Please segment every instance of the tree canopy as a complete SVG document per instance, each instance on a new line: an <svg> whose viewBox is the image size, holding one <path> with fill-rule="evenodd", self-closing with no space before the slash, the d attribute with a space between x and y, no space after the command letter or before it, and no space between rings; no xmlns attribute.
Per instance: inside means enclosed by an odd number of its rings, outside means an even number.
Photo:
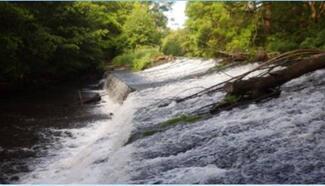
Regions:
<svg viewBox="0 0 325 186"><path fill-rule="evenodd" d="M186 12L188 19L184 28L188 34L184 37L187 37L185 45L188 55L212 57L217 56L218 51L247 51L261 47L268 51L277 51L281 52L291 50L297 48L325 48L324 30L325 26L325 2L228 2L189 2L186 8Z"/></svg>
<svg viewBox="0 0 325 186"><path fill-rule="evenodd" d="M123 28L124 36L128 42L128 46L131 48L135 48L138 46L142 46L146 45L151 46L155 46L159 45L165 28L166 21L158 16L157 11L153 11L150 9L148 4L142 4L138 3L140 4L136 4L130 14L128 15Z"/></svg>
<svg viewBox="0 0 325 186"><path fill-rule="evenodd" d="M0 2L0 86L5 83L14 84L36 84L67 79L82 73L101 70L117 56L116 63L134 67L139 70L146 67L151 63L152 59L163 52L168 55L181 56L216 57L222 52L255 52L260 49L270 52L282 52L299 48L325 48L325 2L195 2L187 2L186 13L188 17L184 29L172 30L166 27L167 19L163 12L170 9L172 3L145 2L75 2Z"/></svg>
<svg viewBox="0 0 325 186"><path fill-rule="evenodd" d="M159 45L165 27L166 21L159 7L156 3L112 2L1 2L0 5L0 77L0 82L27 84L39 83L69 78L88 71L103 69L104 63L108 61L125 50L140 45Z"/></svg>

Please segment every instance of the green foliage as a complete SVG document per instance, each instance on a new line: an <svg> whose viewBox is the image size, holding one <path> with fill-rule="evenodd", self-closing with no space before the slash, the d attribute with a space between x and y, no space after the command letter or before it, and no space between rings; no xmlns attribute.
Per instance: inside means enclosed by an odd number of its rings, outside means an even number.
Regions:
<svg viewBox="0 0 325 186"><path fill-rule="evenodd" d="M310 36L304 39L304 40L300 45L301 48L316 48L325 49L325 29L324 29L320 31L312 31L312 36Z"/></svg>
<svg viewBox="0 0 325 186"><path fill-rule="evenodd" d="M166 18L162 13L161 7L156 3L106 2L75 2L0 2L0 63L1 67L0 72L0 81L12 83L40 83L44 81L55 81L75 76L86 71L96 71L101 70L104 66L104 62L114 58L115 56L128 49L138 48L144 45L156 46L159 45L163 32L166 27ZM146 55L142 54L140 58L131 56L134 69L142 69L147 66L153 53L157 53L156 49L150 49ZM141 53L142 49L134 53ZM120 59L120 61L128 61L125 59Z"/></svg>
<svg viewBox="0 0 325 186"><path fill-rule="evenodd" d="M110 10L110 6L116 5L118 3L103 4L97 3L75 2L61 2L57 3L47 2L34 2L22 3L2 2L0 5L1 10L0 23L0 48L2 52L0 56L2 68L0 75L3 80L10 82L24 82L28 83L37 81L52 80L64 77L71 76L88 69L97 69L102 66L103 60L108 57L114 55L113 50L115 47L114 38L120 33L121 25L114 19L115 12Z"/></svg>
<svg viewBox="0 0 325 186"><path fill-rule="evenodd" d="M179 124L188 124L193 123L199 120L203 119L203 117L202 116L194 115L188 115L182 114L184 115L181 115L171 119L164 122L160 123L158 127L154 129L146 130L142 131L142 132L131 135L131 136L126 144L129 144L135 141L136 140L150 136L151 136L159 132L161 132Z"/></svg>
<svg viewBox="0 0 325 186"><path fill-rule="evenodd" d="M146 68L151 64L152 64L152 57L151 59L150 55L145 55L140 58L138 58L134 59L132 66L132 68L134 71L138 71L142 70Z"/></svg>
<svg viewBox="0 0 325 186"><path fill-rule="evenodd" d="M224 2L188 2L186 9L186 13L188 17L185 28L187 35L182 37L187 38L183 44L183 50L186 49L186 55L208 57L215 57L219 54L217 51L253 53L260 48L265 49L271 52L282 52L298 48L324 48L325 44L324 38L325 14L323 10L324 2Z"/></svg>
<svg viewBox="0 0 325 186"><path fill-rule="evenodd" d="M179 124L188 124L193 123L197 121L202 119L202 117L197 115L186 115L184 114L179 116L168 120L159 124L158 129L151 130L147 130L141 133L141 138L147 137L155 134L162 131L167 129L170 127L175 126ZM129 138L132 139L132 138L133 137ZM131 139L130 143L132 141Z"/></svg>
<svg viewBox="0 0 325 186"><path fill-rule="evenodd" d="M197 55L205 57L215 57L218 51L233 51L244 50L251 45L251 38L255 31L255 24L256 17L245 10L245 2L204 2L190 2L187 7L186 12L189 18L187 22L187 28L190 35L189 40L190 44L186 45L188 46L192 45L190 51L191 55Z"/></svg>
<svg viewBox="0 0 325 186"><path fill-rule="evenodd" d="M186 37L185 36L186 34L184 30L178 30L176 31L172 31L163 39L162 46L162 50L164 54L169 55L177 56L181 56L185 55L185 47L183 46L186 41Z"/></svg>
<svg viewBox="0 0 325 186"><path fill-rule="evenodd" d="M163 54L160 52L159 52L158 48L148 47L141 47L143 48L139 48L132 50L127 51L120 55L114 58L112 62L114 64L112 65L121 66L126 66L131 67L132 70L137 71L142 70L149 66L150 65L152 65L153 59Z"/></svg>
<svg viewBox="0 0 325 186"><path fill-rule="evenodd" d="M149 131L145 131L142 133L142 137L147 137L153 135L158 132L160 131L156 130L147 130Z"/></svg>
<svg viewBox="0 0 325 186"><path fill-rule="evenodd" d="M295 49L296 48L298 48L298 44L293 41L292 39L283 37L280 37L276 35L272 35L267 38L267 42L266 46L267 50L272 51L276 51L283 52Z"/></svg>
<svg viewBox="0 0 325 186"><path fill-rule="evenodd" d="M152 59L161 54L157 49L161 47L164 54L178 56L218 57L219 51L234 52L243 52L253 54L260 49L270 52L282 52L298 48L318 48L325 49L325 19L324 2L189 2L186 7L187 21L184 29L170 32L166 27L167 17L162 13L170 8L170 3L164 4L153 2L77 2L0 2L0 82L33 84L33 83L62 80L71 77L75 77L84 72L101 70L105 61L109 61L114 58L113 63L117 65L125 65L135 70L142 70L152 64Z"/></svg>
<svg viewBox="0 0 325 186"><path fill-rule="evenodd" d="M135 4L135 5L131 13L127 18L125 23L123 27L124 37L128 42L128 46L131 48L135 48L146 45L149 46L158 46L163 35L163 29L160 25L156 18L159 12L155 12L150 10L148 4L141 3L143 4Z"/></svg>
<svg viewBox="0 0 325 186"><path fill-rule="evenodd" d="M202 116L194 115L183 115L185 114L181 115L177 117L171 119L161 123L160 126L160 128L165 128L173 126L178 124L185 123L193 123L203 118L200 117Z"/></svg>
<svg viewBox="0 0 325 186"><path fill-rule="evenodd" d="M238 102L240 100L240 96L234 95L226 95L223 101L226 103L232 104Z"/></svg>

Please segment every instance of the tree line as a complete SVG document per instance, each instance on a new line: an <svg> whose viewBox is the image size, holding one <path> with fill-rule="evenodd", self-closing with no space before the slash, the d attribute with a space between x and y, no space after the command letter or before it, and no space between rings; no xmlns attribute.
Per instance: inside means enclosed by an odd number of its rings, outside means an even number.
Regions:
<svg viewBox="0 0 325 186"><path fill-rule="evenodd" d="M71 78L77 77L81 74L102 71L109 65L123 66L136 70L140 70L150 66L157 57L163 55L205 57L218 57L224 52L233 53L242 52L254 55L260 51L264 51L268 53L278 53L300 48L316 48L325 49L325 2L265 2L261 1L253 2L191 2L187 2L186 13L188 18L183 29L171 30L166 26L167 19L163 12L170 9L172 3L146 2L7 2L0 2L0 90L7 85L22 86L29 86L65 80Z"/></svg>
<svg viewBox="0 0 325 186"><path fill-rule="evenodd" d="M30 86L65 80L69 78L77 77L81 74L90 72L103 70L106 63L119 54L142 45L154 46L159 45L162 37L165 32L167 19L162 12L168 9L168 4L149 2L140 3L132 2L0 2L0 88L8 85L23 86L25 85Z"/></svg>
<svg viewBox="0 0 325 186"><path fill-rule="evenodd" d="M178 30L170 33L165 39L163 49L167 53L178 55L198 56L207 57L218 57L220 51L231 52L240 52L255 53L259 50L263 50L267 52L284 52L290 50L301 48L325 48L325 2L319 2L255 2L188 2L186 9L186 14L188 18L184 29Z"/></svg>

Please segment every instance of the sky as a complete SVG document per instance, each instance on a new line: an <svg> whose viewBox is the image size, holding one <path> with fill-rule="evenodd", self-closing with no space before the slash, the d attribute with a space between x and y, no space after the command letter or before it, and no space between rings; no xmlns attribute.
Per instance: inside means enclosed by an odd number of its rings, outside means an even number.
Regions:
<svg viewBox="0 0 325 186"><path fill-rule="evenodd" d="M167 26L172 29L175 30L179 28L183 28L184 24L186 20L185 9L187 1L183 0L181 1L175 1L172 6L172 9L165 13L165 14L168 18L168 22Z"/></svg>

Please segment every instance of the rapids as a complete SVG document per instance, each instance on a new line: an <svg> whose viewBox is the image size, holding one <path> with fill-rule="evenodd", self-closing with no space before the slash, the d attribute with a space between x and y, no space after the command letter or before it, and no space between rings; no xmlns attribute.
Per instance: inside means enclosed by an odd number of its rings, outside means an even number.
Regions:
<svg viewBox="0 0 325 186"><path fill-rule="evenodd" d="M46 156L38 158L30 162L31 172L20 174L19 183L325 183L325 70L319 70L291 81L281 87L282 91L280 97L266 102L245 106L222 112L207 120L202 120L189 124L177 125L165 131L137 140L132 143L125 145L131 135L147 129L155 128L159 122L163 122L179 114L191 112L203 106L223 98L224 93L219 92L191 99L177 104L170 100L176 97L183 97L247 71L254 68L257 64L250 64L232 68L223 73L216 73L209 71L219 61L181 58L176 61L135 73L123 72L114 72L114 77L120 81L114 84L111 77L106 87L109 91L111 83L115 85L114 94L129 94L122 104L113 98L112 93L104 96L102 101L98 107L94 108L93 112L106 114L113 113L112 119L88 123L85 127L65 129L50 129L63 134L67 133L71 135L61 135L59 139L55 141L57 148L49 148ZM131 92L124 87L124 83L135 91ZM158 107L163 102L167 107Z"/></svg>

